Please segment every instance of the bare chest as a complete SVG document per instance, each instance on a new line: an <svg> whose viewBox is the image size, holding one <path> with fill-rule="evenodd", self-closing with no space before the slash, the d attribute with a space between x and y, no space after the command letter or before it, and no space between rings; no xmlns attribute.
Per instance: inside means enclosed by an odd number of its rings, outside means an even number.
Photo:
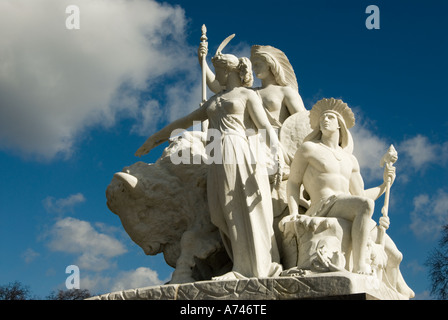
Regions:
<svg viewBox="0 0 448 320"><path fill-rule="evenodd" d="M263 103L264 108L271 112L272 113L276 113L280 112L283 102L283 93L275 87L268 87L259 90L259 93Z"/></svg>
<svg viewBox="0 0 448 320"><path fill-rule="evenodd" d="M350 155L344 151L340 149L336 150L332 150L329 148L324 146L320 146L316 152L311 155L309 159L309 163L317 173L334 174L343 176L345 178L349 179L353 170L353 163Z"/></svg>

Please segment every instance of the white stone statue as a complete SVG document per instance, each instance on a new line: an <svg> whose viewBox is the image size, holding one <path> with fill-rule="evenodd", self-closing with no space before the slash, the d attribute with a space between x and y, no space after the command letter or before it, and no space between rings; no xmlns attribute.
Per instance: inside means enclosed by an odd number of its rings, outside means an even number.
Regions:
<svg viewBox="0 0 448 320"><path fill-rule="evenodd" d="M351 242L352 256L352 272L363 274L373 274L372 265L380 259L375 243L378 233L372 218L375 202L395 180L395 167L386 166L383 185L365 190L358 162L353 153L353 143L349 130L355 123L355 118L350 108L343 101L331 98L321 100L314 105L310 112L310 121L313 131L299 148L292 162L287 188L288 200L290 215L282 220L283 229L288 221L296 221L295 230L299 238L308 231L319 235L333 225L335 229L339 228L339 232L333 232L334 237L339 238L339 243L327 237L322 237L313 244L317 259L314 264L315 269L323 266L327 271L344 268L346 263L342 258L343 249L348 250L347 240L341 247L343 235ZM386 234L384 250L387 256L387 262L382 261L382 267L386 268L387 280L393 288L405 296L413 298L413 291L405 284L398 267L402 256L391 239ZM305 215L299 215L298 211L302 184L306 193L305 198L310 198L310 206ZM338 226L322 217L343 219L351 223L347 231L347 224ZM385 216L380 219L380 225L386 230L389 226L389 219ZM299 246L299 261L304 244L303 238ZM308 252L308 260L312 258ZM312 241L310 235L308 241Z"/></svg>
<svg viewBox="0 0 448 320"><path fill-rule="evenodd" d="M200 108L151 135L135 154L141 157L162 142L170 141L161 158L154 164L136 163L115 174L107 190L108 207L120 217L127 234L148 254L163 253L168 264L175 268L170 284L214 279L234 283L248 278L315 277L324 274L328 280L332 272L351 281L368 281L354 286L368 289L374 277L379 284L376 292L381 296L403 299L413 298L414 294L405 282L399 269L402 255L386 232L390 223L388 215L389 191L395 180L395 169L392 164L398 159L392 146L384 158L384 182L377 187L365 189L358 162L353 153L353 141L349 130L356 123L352 111L343 101L331 98L318 101L309 112L304 107L293 68L283 52L270 46L252 46L251 60L221 53L234 34L222 42L212 60L216 76L206 64L207 46L206 29L204 25L198 55L203 72L202 104ZM372 220L375 201L386 192L383 214L378 225ZM203 131L185 131L179 136L170 138L196 122L203 124ZM253 88L252 65L256 76L261 80L261 87ZM216 94L206 101L206 84ZM222 289L211 285L210 292Z"/></svg>
<svg viewBox="0 0 448 320"><path fill-rule="evenodd" d="M262 99L264 108L273 127L280 130L284 122L289 116L298 112L306 111L301 97L299 93L297 81L293 68L285 54L280 50L271 46L254 45L251 49L251 60L256 77L261 80L261 87L255 89Z"/></svg>
<svg viewBox="0 0 448 320"><path fill-rule="evenodd" d="M277 156L278 161L282 161L283 155L280 149L278 138L267 117L260 98L253 90L246 88L251 86L253 80L250 60L246 58L239 59L233 55L222 54L223 44L221 44L212 60L218 81L225 89L205 102L201 107L185 117L175 121L151 136L147 140L136 152L137 157L146 154L154 147L167 140L175 129L187 128L193 125L193 121L209 121L209 133L220 132L220 153L222 157L221 163L213 162L208 165L207 194L211 220L218 228L227 251L233 262L233 270L214 279L218 280L248 277L265 277L277 275L281 272L280 258L273 230L273 216L270 185L266 168L255 159L246 135L248 129L263 130L266 134L266 142Z"/></svg>
<svg viewBox="0 0 448 320"><path fill-rule="evenodd" d="M262 86L254 89L261 98L269 120L274 129L280 129L284 121L292 114L306 110L298 90L298 85L295 73L287 57L282 51L271 46L254 45L251 49L251 60L255 75L261 80ZM198 52L198 57L202 68L205 69L207 84L211 91L218 93L225 89L219 82L207 64L203 62L204 58L207 54L207 44L201 43Z"/></svg>
<svg viewBox="0 0 448 320"><path fill-rule="evenodd" d="M287 57L282 51L271 46L254 45L251 49L251 60L255 76L261 80L261 87L253 88L262 101L265 112L272 127L276 130L286 155L282 168L283 180L287 179L290 162L297 148L311 131L309 125L308 112L305 108L301 97L299 93L297 80L294 70ZM274 221L274 231L279 237L278 222L287 212L286 181L281 181L277 185L271 184ZM218 93L224 89L206 63L207 43L201 42L198 51L198 56L202 70L205 74L206 82L211 91ZM259 160L266 159L269 167L270 151L256 139L252 138L250 142L255 153ZM280 238L278 240L279 249L282 251ZM282 126L286 120L286 127ZM271 183L275 180L271 177ZM296 116L290 118L291 114Z"/></svg>

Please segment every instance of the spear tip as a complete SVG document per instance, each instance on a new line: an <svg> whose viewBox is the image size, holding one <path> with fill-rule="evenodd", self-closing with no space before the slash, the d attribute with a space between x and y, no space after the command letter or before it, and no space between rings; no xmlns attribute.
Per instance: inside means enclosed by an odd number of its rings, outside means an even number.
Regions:
<svg viewBox="0 0 448 320"><path fill-rule="evenodd" d="M208 40L207 36L206 35L207 29L205 25L206 24L203 24L201 29L202 33L201 40L202 41L204 42Z"/></svg>

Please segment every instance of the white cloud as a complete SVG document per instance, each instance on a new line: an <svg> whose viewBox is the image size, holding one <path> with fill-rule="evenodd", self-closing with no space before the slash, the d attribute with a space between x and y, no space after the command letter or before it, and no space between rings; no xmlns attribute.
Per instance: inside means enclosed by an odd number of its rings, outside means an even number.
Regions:
<svg viewBox="0 0 448 320"><path fill-rule="evenodd" d="M154 128L161 119L163 115L163 112L158 101L156 100L151 100L146 102L142 109L141 107L139 119L136 124L132 127L131 131L141 135L148 135L150 128Z"/></svg>
<svg viewBox="0 0 448 320"><path fill-rule="evenodd" d="M441 189L439 189L435 194L431 195L425 194L420 194L413 199L414 209L411 213L411 223L410 227L414 234L419 237L434 240L438 238L441 230L441 227L448 224L448 193Z"/></svg>
<svg viewBox="0 0 448 320"><path fill-rule="evenodd" d="M167 280L163 280L159 279L158 273L155 271L145 267L140 267L134 270L124 271L119 272L115 275L111 276L105 276L100 272L95 273L91 272L82 274L80 284L82 289L88 289L93 294L101 294L125 290L164 284Z"/></svg>
<svg viewBox="0 0 448 320"><path fill-rule="evenodd" d="M407 164L416 171L420 171L425 169L429 164L435 164L444 165L448 159L448 143L441 144L431 143L427 136L418 135L414 137L406 140L402 142L399 146L399 150L405 155Z"/></svg>
<svg viewBox="0 0 448 320"><path fill-rule="evenodd" d="M45 208L48 212L59 213L64 213L72 210L75 205L85 202L85 198L83 194L82 193L78 193L69 196L66 198L57 199L53 197L49 196L43 200L43 204Z"/></svg>
<svg viewBox="0 0 448 320"><path fill-rule="evenodd" d="M354 142L354 154L358 160L361 169L361 173L365 181L369 183L377 179L382 179L383 175L383 170L380 166L380 161L390 146L381 138L376 135L365 126L358 124L351 130Z"/></svg>
<svg viewBox="0 0 448 320"><path fill-rule="evenodd" d="M81 30L67 30L65 26L66 14L64 9L74 1L62 0L2 0L0 4L0 148L13 150L29 156L35 156L41 159L50 159L59 154L68 157L81 134L92 125L111 126L118 116L139 117L139 94L141 90L150 89L161 81L160 76L197 67L197 58L192 60L192 53L185 44L184 33L186 22L184 11L180 7L157 3L153 0L77 0L76 5L80 8Z"/></svg>
<svg viewBox="0 0 448 320"><path fill-rule="evenodd" d="M111 292L129 289L136 288L140 288L149 286L160 285L164 283L162 280L160 280L157 272L148 268L140 267L135 270L123 272L120 273L114 281L113 285L111 287Z"/></svg>
<svg viewBox="0 0 448 320"><path fill-rule="evenodd" d="M78 257L75 263L82 270L88 270L99 271L107 269L113 264L111 259L120 255L126 252L126 248L121 242L109 235L97 231L89 222L67 217L56 222L46 236L49 238L48 247L53 251L69 253L77 255Z"/></svg>
<svg viewBox="0 0 448 320"><path fill-rule="evenodd" d="M441 166L445 166L448 160L448 142L440 144L436 143L431 143L428 137L421 135L404 140L395 147L398 153L399 159L396 165L397 169L397 176L402 181L409 181L410 175L419 172L423 172L429 165L434 164ZM382 179L383 171L380 167L380 160L391 144L383 138L377 135L365 123L358 123L351 131L355 143L354 154L358 159L363 177L368 182L379 179Z"/></svg>

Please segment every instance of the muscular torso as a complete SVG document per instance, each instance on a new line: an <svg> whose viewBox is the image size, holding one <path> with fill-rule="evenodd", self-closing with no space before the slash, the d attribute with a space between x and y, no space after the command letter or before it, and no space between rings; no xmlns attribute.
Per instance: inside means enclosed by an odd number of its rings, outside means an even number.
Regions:
<svg viewBox="0 0 448 320"><path fill-rule="evenodd" d="M317 201L323 198L327 198L332 195L349 194L350 179L354 169L353 156L339 148L335 151L330 150L329 148L320 143L313 143L313 150L307 157L308 163L303 178L303 183L307 192L310 196L312 202Z"/></svg>

